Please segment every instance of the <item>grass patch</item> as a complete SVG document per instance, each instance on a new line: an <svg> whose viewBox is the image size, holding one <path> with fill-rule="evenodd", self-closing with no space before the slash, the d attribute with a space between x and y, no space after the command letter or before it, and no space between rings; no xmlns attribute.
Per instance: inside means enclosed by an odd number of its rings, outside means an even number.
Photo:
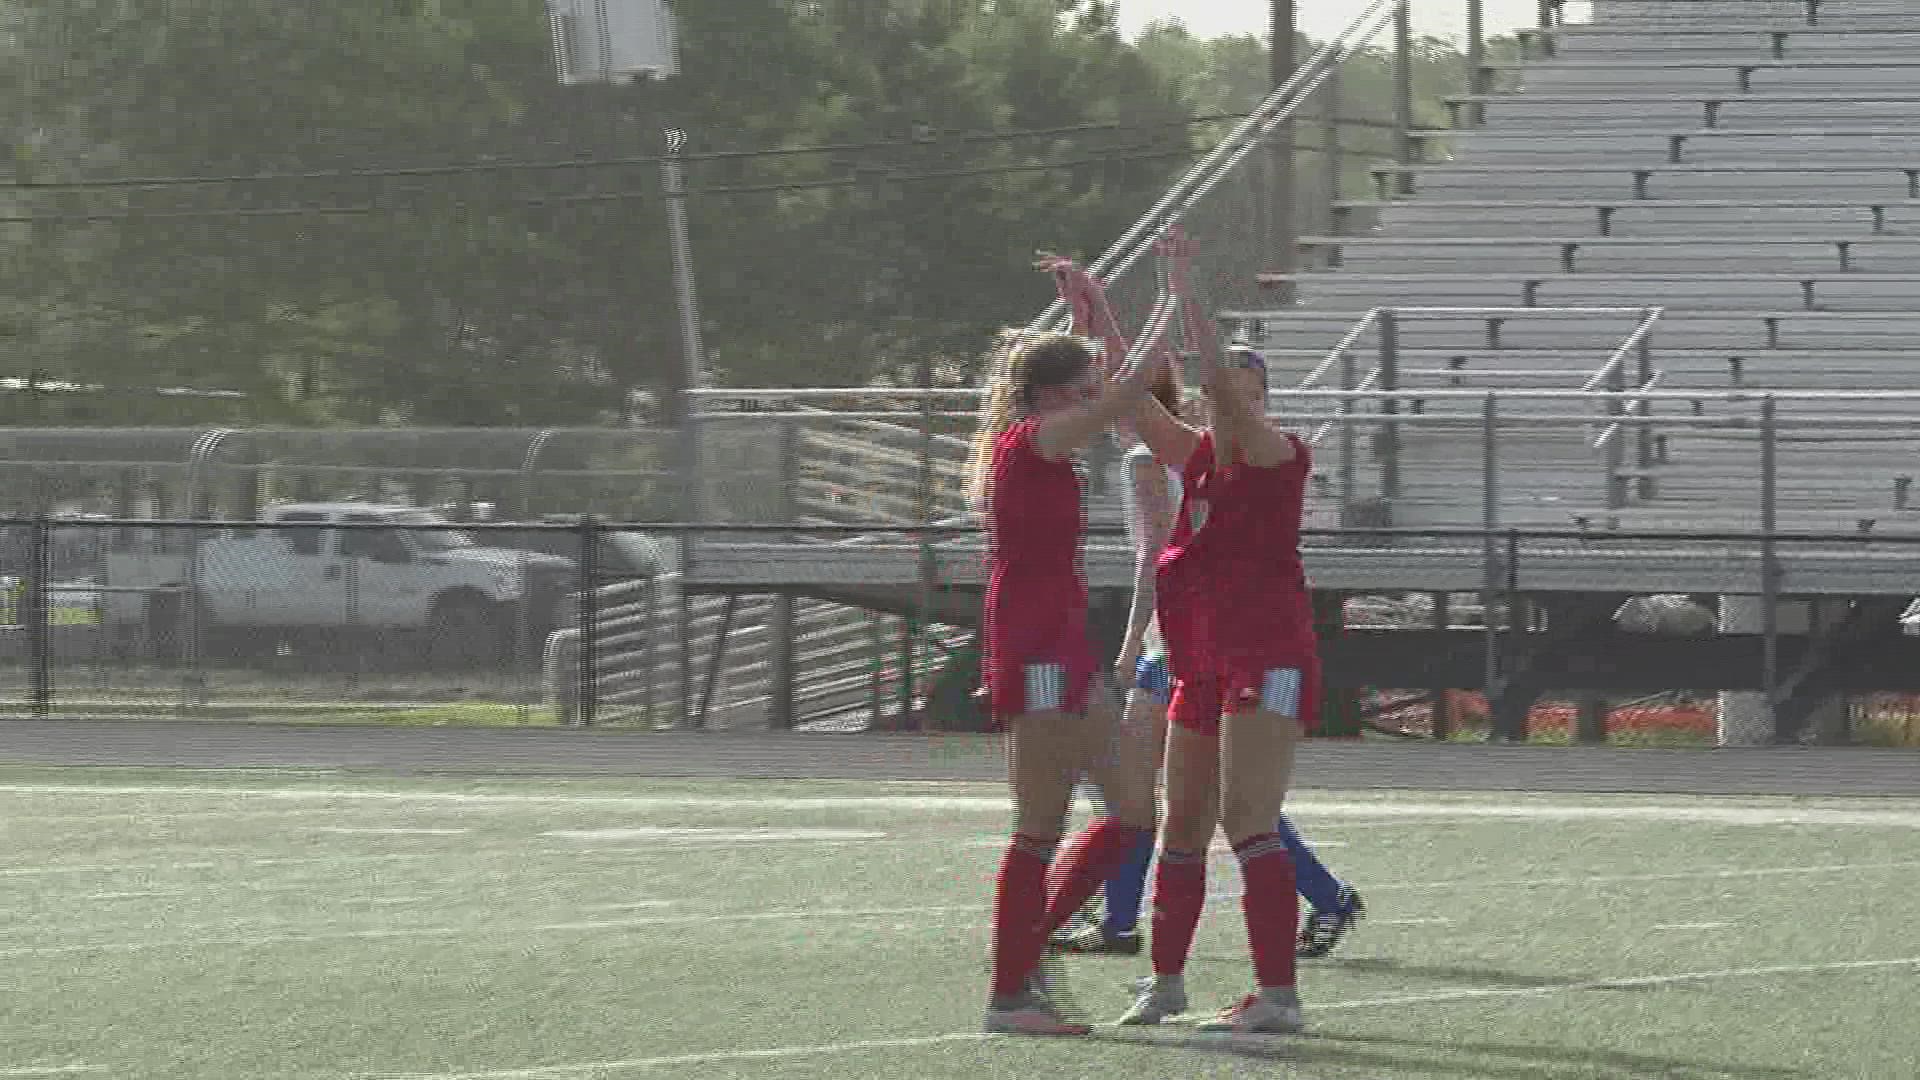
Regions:
<svg viewBox="0 0 1920 1080"><path fill-rule="evenodd" d="M1913 810L1909 824L1793 824L1781 800L1541 796L1537 815L1490 818L1475 811L1515 808L1514 795L1397 796L1316 792L1295 817L1335 871L1367 893L1371 917L1332 958L1300 966L1312 1036L1229 1045L1178 1025L1063 1042L976 1038L986 985L988 895L1007 816L991 784L977 806L915 802L895 784L470 781L152 774L153 791L119 795L87 787L129 782L119 772L7 769L8 780L70 783L70 788L2 791L7 1033L0 1071L76 1066L139 1080L537 1076L560 1080L643 1080L650 1077L974 1080L1039 1076L1289 1077L1293 1080L1729 1078L1760 1080L1911 1075L1920 1040L1910 1015L1920 936L1908 914L1920 800L1845 804ZM1206 1013L1245 991L1249 973L1232 856L1217 848L1209 870L1210 898L1188 973L1195 1009ZM1145 957L1070 960L1074 997L1102 1023L1122 1009ZM464 801L407 796L500 791L552 799ZM1552 814L1566 808L1654 807L1657 817ZM1701 808L1750 807L1746 824L1704 823ZM646 803L569 803L588 792L631 795ZM1397 800L1422 804L1418 818L1371 812ZM864 801L827 807L784 801L827 794Z"/></svg>

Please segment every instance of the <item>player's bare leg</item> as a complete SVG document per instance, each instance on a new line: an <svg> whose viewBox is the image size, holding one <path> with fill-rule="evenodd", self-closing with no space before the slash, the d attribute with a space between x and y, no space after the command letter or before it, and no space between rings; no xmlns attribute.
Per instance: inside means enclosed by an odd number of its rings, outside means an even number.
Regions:
<svg viewBox="0 0 1920 1080"><path fill-rule="evenodd" d="M1295 1033L1304 1026L1295 980L1295 937L1298 920L1298 902L1290 854L1274 826L1283 808L1301 728L1298 717L1302 672L1278 669L1262 678L1264 685L1222 717L1219 748L1221 776L1221 822L1240 862L1244 881L1243 904L1257 983L1256 990L1203 1025L1200 1029L1255 1033Z"/></svg>

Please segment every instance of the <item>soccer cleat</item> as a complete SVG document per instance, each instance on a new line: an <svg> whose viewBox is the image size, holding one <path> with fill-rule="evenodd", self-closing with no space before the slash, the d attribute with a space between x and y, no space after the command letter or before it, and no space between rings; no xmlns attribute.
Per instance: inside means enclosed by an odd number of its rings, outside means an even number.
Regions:
<svg viewBox="0 0 1920 1080"><path fill-rule="evenodd" d="M1051 943L1061 952L1083 954L1138 955L1142 948L1142 936L1137 932L1109 933L1100 924L1087 924L1074 933L1056 935Z"/></svg>
<svg viewBox="0 0 1920 1080"><path fill-rule="evenodd" d="M1319 958L1328 955L1356 922L1365 917L1366 909L1361 896L1349 887L1343 885L1340 891L1341 905L1338 909L1327 911L1314 910L1307 917L1301 931L1296 953L1300 958Z"/></svg>
<svg viewBox="0 0 1920 1080"><path fill-rule="evenodd" d="M993 1003L986 1012L985 1031L995 1033L1059 1036L1083 1035L1091 1033L1091 1025L1086 1023L1065 993L1063 974L1056 960L1043 959L1039 968L1029 975L1019 997L1011 1001Z"/></svg>
<svg viewBox="0 0 1920 1080"><path fill-rule="evenodd" d="M1098 925L1104 920L1105 914L1104 897L1097 891L1093 896L1088 898L1076 914L1077 918L1087 925Z"/></svg>
<svg viewBox="0 0 1920 1080"><path fill-rule="evenodd" d="M1050 937L1049 945L1057 949L1065 950L1069 942L1081 934L1089 927L1098 927L1104 919L1104 907L1098 892L1068 918L1067 922Z"/></svg>
<svg viewBox="0 0 1920 1080"><path fill-rule="evenodd" d="M1081 1036L1091 1033L1091 1026L1066 1019L1044 998L1027 995L1015 1003L1009 1003L1008 1007L988 1007L983 1028L989 1033L1041 1036Z"/></svg>
<svg viewBox="0 0 1920 1080"><path fill-rule="evenodd" d="M1157 1025L1169 1017L1187 1012L1189 1004L1183 981L1177 978L1162 981L1158 976L1146 976L1136 982L1137 997L1135 1002L1119 1020L1119 1024L1126 1026Z"/></svg>
<svg viewBox="0 0 1920 1080"><path fill-rule="evenodd" d="M1278 995L1277 1001L1260 992L1250 994L1212 1019L1197 1025L1197 1030L1208 1032L1225 1032L1245 1034L1296 1034L1304 1030L1305 1024L1297 996L1291 990Z"/></svg>

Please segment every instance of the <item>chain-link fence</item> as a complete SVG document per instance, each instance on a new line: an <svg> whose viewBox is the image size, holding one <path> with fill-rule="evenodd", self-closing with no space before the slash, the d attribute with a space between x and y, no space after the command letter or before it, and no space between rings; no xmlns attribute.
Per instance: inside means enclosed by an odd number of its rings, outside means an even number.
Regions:
<svg viewBox="0 0 1920 1080"><path fill-rule="evenodd" d="M592 521L528 526L448 522L421 508L361 502L275 504L257 521L45 520L7 525L0 708L12 715L164 717L446 725L606 724L643 727L892 726L922 724L932 676L966 650L963 632L842 604L783 596L690 594L683 586L681 537Z"/></svg>
<svg viewBox="0 0 1920 1080"><path fill-rule="evenodd" d="M409 507L343 503L277 505L258 521L44 520L8 523L0 711L16 716L165 717L435 725L589 725L836 730L979 730L978 658L970 637L979 579L977 534L886 525L566 523L453 525ZM1381 596L1344 586L1323 596L1329 655L1345 656L1347 633L1434 630L1475 651L1466 668L1434 668L1436 687L1371 690L1329 727L1429 738L1609 739L1679 745L1713 741L1713 676L1755 686L1739 651L1698 690L1564 695L1548 677L1514 722L1500 720L1497 701L1457 688L1479 683L1483 647L1487 686L1499 686L1565 626L1543 581L1612 548L1615 564L1655 560L1678 574L1749 573L1775 559L1790 567L1852 545L1861 560L1908 560L1915 537L1710 536L1554 533L1390 530L1373 535L1384 553L1435 566L1438 555L1488 587ZM1782 732L1802 741L1913 745L1912 693L1869 693L1867 687L1911 684L1910 673L1842 666L1847 682L1819 692ZM1761 629L1735 628L1748 648L1779 634L1772 675L1783 703L1823 669L1806 664L1807 650L1877 648L1886 626L1825 639L1821 632L1876 615L1886 605L1840 597ZM1709 597L1640 597L1622 609L1589 612L1615 632L1655 639L1628 651L1709 635L1718 618ZM1365 530L1314 530L1305 543L1309 565L1350 560ZM1095 590L1115 591L1119 575L1098 569ZM810 551L835 570L797 565Z"/></svg>

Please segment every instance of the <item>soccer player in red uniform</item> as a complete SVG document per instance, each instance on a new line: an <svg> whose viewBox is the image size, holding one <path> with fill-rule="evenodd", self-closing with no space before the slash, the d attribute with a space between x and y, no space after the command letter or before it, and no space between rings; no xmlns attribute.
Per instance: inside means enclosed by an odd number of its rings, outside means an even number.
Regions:
<svg viewBox="0 0 1920 1080"><path fill-rule="evenodd" d="M1153 1023L1187 1008L1183 971L1204 901L1207 851L1217 827L1224 829L1240 862L1244 883L1243 906L1258 989L1201 1026L1203 1030L1292 1033L1304 1026L1295 986L1295 934L1299 914L1293 862L1277 829L1298 741L1317 716L1320 673L1310 599L1298 544L1311 456L1303 440L1268 423L1266 369L1258 352L1237 345L1216 363L1209 340L1202 347L1202 371L1210 421L1206 430L1189 427L1147 401L1140 410L1140 433L1161 461L1183 461L1181 507L1157 570L1157 613L1175 681L1166 751L1167 808L1154 884L1151 951L1154 973L1121 1023Z"/></svg>
<svg viewBox="0 0 1920 1080"><path fill-rule="evenodd" d="M1136 553L1136 573L1129 622L1116 666L1117 684L1134 689L1127 695L1124 717L1128 728L1152 726L1156 770L1164 744L1172 688L1166 653L1155 617L1157 560L1169 539L1182 490L1181 471L1185 461L1159 462L1145 441L1137 441L1124 453L1126 483L1123 489L1129 545ZM1320 957L1331 951L1365 912L1360 893L1329 871L1284 814L1275 824L1293 859L1298 895L1311 905L1295 951L1299 957ZM1055 933L1053 945L1069 952L1131 955L1140 952L1142 940L1137 931L1140 902L1155 853L1152 838L1145 838L1103 885L1104 911L1098 919ZM1177 300L1187 341L1205 342L1209 327L1187 284L1193 250L1181 227L1173 226L1155 248L1161 256L1171 297ZM1202 409L1189 410L1177 376L1177 356L1163 348L1166 359L1149 393L1165 413L1206 423ZM1075 310L1090 326L1113 327L1117 323L1095 292L1086 311ZM1122 436L1127 442L1139 439L1131 422Z"/></svg>
<svg viewBox="0 0 1920 1080"><path fill-rule="evenodd" d="M1061 1016L1037 976L1047 939L1098 887L1101 880L1156 824L1147 740L1125 740L1088 633L1083 550L1085 523L1084 476L1074 457L1120 417L1133 411L1155 373L1151 363L1121 364L1105 379L1089 348L1077 338L1057 335L1012 342L985 407L973 457L973 498L987 516L989 577L983 614L984 680L996 725L1007 733L1014 829L997 878L993 920L993 988L984 1026L990 1031L1042 1035L1086 1034L1090 1028ZM1107 812L1056 856L1075 783L1084 772L1100 784ZM1086 289L1090 280L1068 263L1048 261L1065 286Z"/></svg>

